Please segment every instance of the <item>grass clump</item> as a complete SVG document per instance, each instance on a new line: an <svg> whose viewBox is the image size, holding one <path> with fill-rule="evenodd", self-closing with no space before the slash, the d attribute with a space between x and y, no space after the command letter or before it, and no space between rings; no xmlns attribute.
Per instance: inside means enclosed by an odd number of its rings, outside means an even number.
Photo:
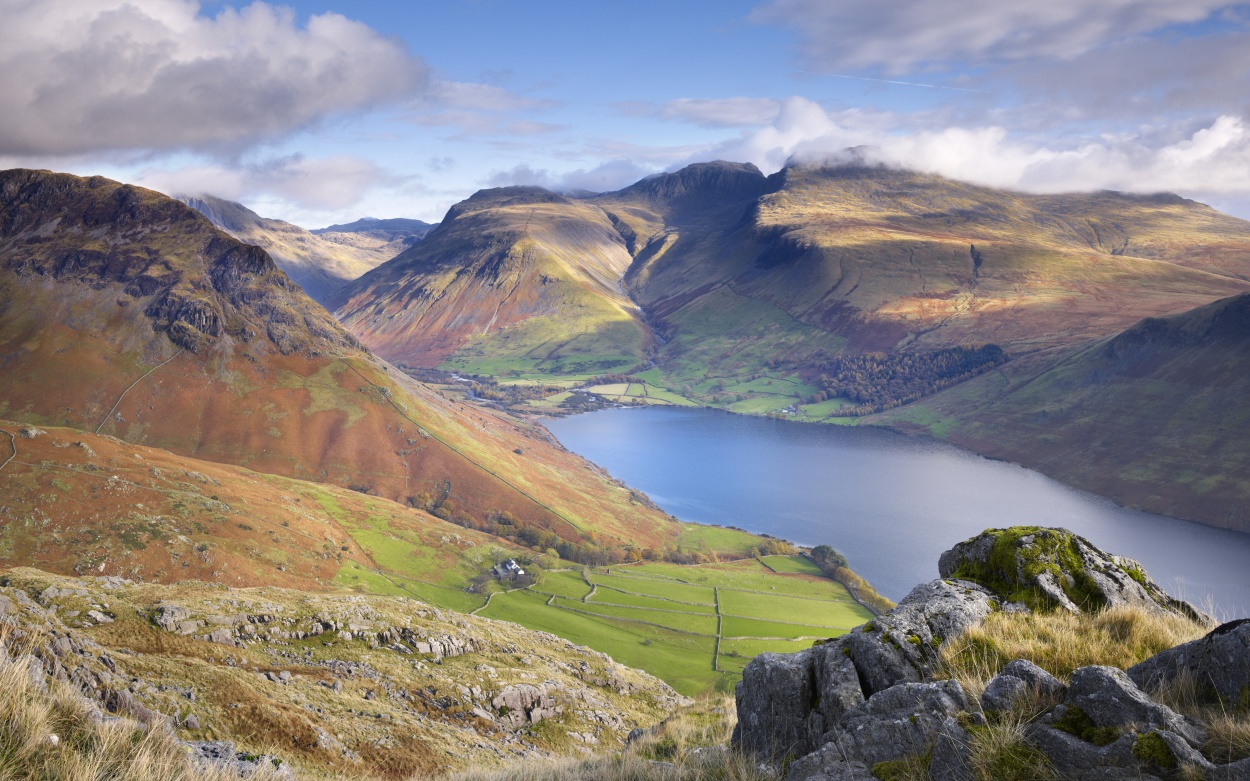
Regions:
<svg viewBox="0 0 1250 781"><path fill-rule="evenodd" d="M1206 632L1206 627L1176 614L1134 606L1118 606L1092 614L1078 614L1062 611L1016 614L1003 612L990 614L980 625L971 628L945 645L940 654L942 674L955 679L973 696L979 696L991 678L1013 659L1029 659L1060 679L1066 679L1076 668L1093 665L1106 665L1125 669L1159 652L1200 637Z"/></svg>
<svg viewBox="0 0 1250 781"><path fill-rule="evenodd" d="M1032 781L1047 781L1057 778L1045 755L1037 748L1028 742L1026 735L1028 719L1024 713L1007 714L986 726L971 726L970 763L975 777L980 781L1010 781L1017 779Z"/></svg>

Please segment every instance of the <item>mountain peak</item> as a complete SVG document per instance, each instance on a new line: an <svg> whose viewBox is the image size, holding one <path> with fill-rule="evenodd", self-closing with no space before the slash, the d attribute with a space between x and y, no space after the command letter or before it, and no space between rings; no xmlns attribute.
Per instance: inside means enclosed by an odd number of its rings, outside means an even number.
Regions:
<svg viewBox="0 0 1250 781"><path fill-rule="evenodd" d="M664 202L686 201L693 198L703 202L710 198L714 200L749 200L764 194L770 189L768 180L756 166L750 163L736 163L724 161L714 161L703 163L694 163L674 172L653 175L619 191L619 195L637 195Z"/></svg>

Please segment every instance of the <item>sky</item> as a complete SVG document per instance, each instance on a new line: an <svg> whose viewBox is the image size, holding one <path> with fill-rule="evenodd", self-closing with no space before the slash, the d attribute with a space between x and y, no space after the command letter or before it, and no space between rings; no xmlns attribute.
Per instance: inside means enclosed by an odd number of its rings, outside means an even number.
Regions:
<svg viewBox="0 0 1250 781"><path fill-rule="evenodd" d="M187 0L0 0L0 168L34 167L114 178L171 193L209 193L241 202L262 214L313 228L366 216L439 220L451 205L484 187L531 183L558 190L610 191L657 172L715 159L753 163L770 174L790 162L836 162L854 148L859 158L1032 193L1103 189L1178 193L1250 219L1250 5L1204 0L640 0L451 0L438 3L328 0L249 4Z"/></svg>

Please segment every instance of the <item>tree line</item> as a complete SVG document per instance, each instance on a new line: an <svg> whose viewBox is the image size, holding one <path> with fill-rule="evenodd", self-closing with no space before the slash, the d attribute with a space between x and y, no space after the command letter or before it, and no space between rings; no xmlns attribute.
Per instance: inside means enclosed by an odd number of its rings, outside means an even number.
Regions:
<svg viewBox="0 0 1250 781"><path fill-rule="evenodd" d="M805 403L816 403L833 398L845 398L855 403L853 407L845 407L838 413L850 416L859 416L887 410L918 399L965 380L1007 361L1009 356L997 344L983 344L945 348L926 352L873 353L837 358L821 367L816 384L821 390L807 399Z"/></svg>

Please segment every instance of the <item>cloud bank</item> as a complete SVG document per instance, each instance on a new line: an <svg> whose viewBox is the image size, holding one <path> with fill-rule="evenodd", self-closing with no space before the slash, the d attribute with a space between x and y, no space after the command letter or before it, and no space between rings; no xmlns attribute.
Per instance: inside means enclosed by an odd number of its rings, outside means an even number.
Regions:
<svg viewBox="0 0 1250 781"><path fill-rule="evenodd" d="M908 125L892 126L887 115L866 115L856 111L832 112L805 98L793 97L783 101L777 118L770 124L704 150L687 161L722 159L752 162L766 172L777 171L789 161L814 162L843 159L847 149L855 147L857 156L868 161L915 169L992 186L1036 192L1055 192L1103 189L1174 191L1189 194L1234 194L1250 192L1250 123L1238 116L1224 115L1185 134L1161 134L1152 128L1075 140L1064 146L1051 137L1016 134L999 125L918 130Z"/></svg>
<svg viewBox="0 0 1250 781"><path fill-rule="evenodd" d="M205 16L195 0L0 0L0 106L0 155L64 155L121 150L152 152L176 150L223 151L278 138L330 118L421 93L427 85L428 68L399 42L383 36L367 26L333 13L314 16L301 28L290 9L257 2L238 11L227 6L214 17Z"/></svg>

